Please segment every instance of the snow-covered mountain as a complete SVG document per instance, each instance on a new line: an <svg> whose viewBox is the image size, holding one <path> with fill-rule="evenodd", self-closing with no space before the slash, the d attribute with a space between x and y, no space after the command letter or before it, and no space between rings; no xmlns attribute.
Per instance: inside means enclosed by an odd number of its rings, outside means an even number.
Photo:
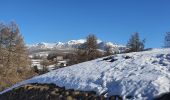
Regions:
<svg viewBox="0 0 170 100"><path fill-rule="evenodd" d="M87 41L84 39L81 39L77 40L71 40L65 43L61 42L51 43L44 43L44 42L31 45L28 45L28 47L29 51L42 50L46 50L46 49L50 50L61 49L77 48L85 43ZM98 49L105 50L106 47L110 46L110 47L115 49L113 50L119 50L117 51L125 49L125 46L121 45L114 44L110 42L104 42L100 40L97 40L97 42L99 47L100 48Z"/></svg>
<svg viewBox="0 0 170 100"><path fill-rule="evenodd" d="M63 68L52 71L43 75L38 76L28 80L24 81L13 86L13 87L6 90L0 93L1 94L12 89L13 88L26 84L31 83L53 83L61 87L66 87L66 89L73 89L87 91L95 91L99 94L105 94L106 98L112 95L118 95L122 96L126 100L128 96L129 100L153 100L154 97L164 93L170 92L170 49L154 49L149 51L137 52L122 54L113 55L112 57L106 57L82 63L68 67Z"/></svg>

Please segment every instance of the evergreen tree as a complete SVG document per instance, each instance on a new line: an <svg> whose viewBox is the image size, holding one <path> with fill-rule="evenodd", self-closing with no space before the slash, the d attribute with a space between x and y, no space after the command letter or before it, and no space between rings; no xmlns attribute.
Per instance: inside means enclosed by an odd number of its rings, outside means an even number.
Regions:
<svg viewBox="0 0 170 100"><path fill-rule="evenodd" d="M163 47L167 48L170 48L170 32L167 32L165 36L165 41L164 39L165 43L164 45L166 45Z"/></svg>
<svg viewBox="0 0 170 100"><path fill-rule="evenodd" d="M139 34L137 32L133 34L129 40L126 46L127 46L127 51L125 52L136 52L144 50L144 46L145 40L141 41L139 37Z"/></svg>

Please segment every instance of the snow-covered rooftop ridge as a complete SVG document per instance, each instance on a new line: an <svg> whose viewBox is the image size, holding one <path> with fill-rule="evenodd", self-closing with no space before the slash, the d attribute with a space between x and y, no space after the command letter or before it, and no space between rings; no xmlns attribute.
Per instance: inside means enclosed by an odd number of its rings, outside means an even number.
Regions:
<svg viewBox="0 0 170 100"><path fill-rule="evenodd" d="M139 52L127 53L123 54L113 55L114 57L107 59L100 58L95 60L90 61L78 64L68 67L60 69L55 70L43 75L38 76L28 80L24 81L13 86L13 87L6 90L0 93L0 94L12 89L12 88L17 87L24 84L31 83L53 83L57 85L62 87L64 86L68 89L74 89L88 91L95 91L99 94L105 93L105 96L118 95L119 95L123 96L126 100L126 96L133 97L130 99L135 100L145 100L152 99L150 100L154 99L152 98L163 93L170 92L170 48L168 49L155 49L147 51Z"/></svg>

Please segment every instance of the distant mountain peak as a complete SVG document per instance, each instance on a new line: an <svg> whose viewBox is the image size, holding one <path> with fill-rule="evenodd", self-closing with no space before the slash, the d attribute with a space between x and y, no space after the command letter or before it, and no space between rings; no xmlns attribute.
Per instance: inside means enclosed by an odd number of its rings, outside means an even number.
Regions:
<svg viewBox="0 0 170 100"><path fill-rule="evenodd" d="M57 49L65 49L72 48L76 48L80 46L86 42L86 39L79 39L77 40L71 40L67 42L63 43L65 42L58 42L50 43L42 42L31 45L28 45L29 52L30 51L48 49L54 50ZM122 51L122 48L125 48L125 46L119 45L115 43L109 42L104 42L99 39L98 38L97 42L100 50L105 50L106 48L106 47L110 46L110 47L115 49L116 47L118 51L120 47Z"/></svg>

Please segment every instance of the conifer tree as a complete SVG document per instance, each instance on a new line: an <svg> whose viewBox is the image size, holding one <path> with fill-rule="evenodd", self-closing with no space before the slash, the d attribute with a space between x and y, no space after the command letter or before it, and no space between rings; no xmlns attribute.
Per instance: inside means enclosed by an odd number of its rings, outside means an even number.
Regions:
<svg viewBox="0 0 170 100"><path fill-rule="evenodd" d="M93 34L91 34L87 36L86 40L86 44L85 48L86 46L85 51L87 58L87 60L91 60L95 59L102 56L101 55L101 54L98 50L99 46L98 48L97 39L97 37Z"/></svg>
<svg viewBox="0 0 170 100"><path fill-rule="evenodd" d="M167 32L165 36L165 41L164 39L165 42L164 47L166 48L170 48L170 32Z"/></svg>
<svg viewBox="0 0 170 100"><path fill-rule="evenodd" d="M139 37L139 33L135 32L131 37L128 42L126 46L127 46L127 52L136 52L144 50L144 46L145 40L143 40L141 41Z"/></svg>
<svg viewBox="0 0 170 100"><path fill-rule="evenodd" d="M15 83L27 78L28 77L30 77L33 73L30 66L30 61L27 53L27 49L25 45L24 40L21 34L20 33L19 29L16 23L15 22L11 22L11 23L7 25L8 24L0 23L0 69L2 73L0 73L0 80L1 80L0 84L0 89L9 85L15 84ZM4 81L4 85L3 83Z"/></svg>

